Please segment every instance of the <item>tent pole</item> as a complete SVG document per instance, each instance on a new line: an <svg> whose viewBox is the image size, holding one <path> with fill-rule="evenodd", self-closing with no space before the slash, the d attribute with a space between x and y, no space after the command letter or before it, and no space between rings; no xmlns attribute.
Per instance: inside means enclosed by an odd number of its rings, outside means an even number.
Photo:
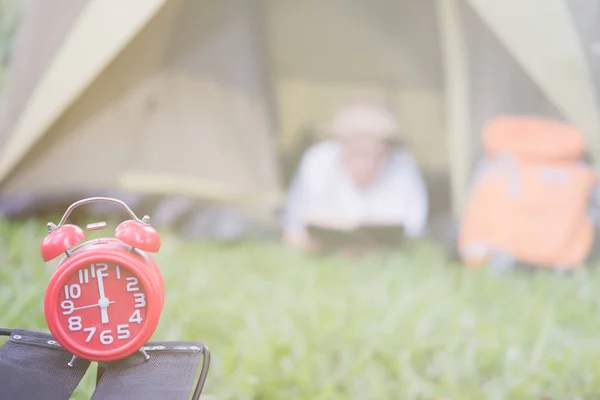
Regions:
<svg viewBox="0 0 600 400"><path fill-rule="evenodd" d="M465 42L463 28L460 18L458 0L437 0L437 14L443 62L444 66L446 131L448 136L448 146L450 165L450 173L452 196L452 210L455 217L459 216L464 205L468 188L468 179L472 149L470 137L469 98L469 90L467 50Z"/></svg>

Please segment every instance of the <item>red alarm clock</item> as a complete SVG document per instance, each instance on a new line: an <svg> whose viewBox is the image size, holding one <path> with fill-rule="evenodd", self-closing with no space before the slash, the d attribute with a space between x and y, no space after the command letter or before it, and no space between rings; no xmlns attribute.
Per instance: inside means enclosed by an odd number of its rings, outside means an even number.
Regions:
<svg viewBox="0 0 600 400"><path fill-rule="evenodd" d="M159 252L161 242L158 232L150 225L148 216L139 219L125 203L114 198L94 197L81 200L71 205L66 211L58 225L48 224L49 231L41 245L41 254L45 263L64 254L49 282L45 293L44 310L49 330L58 343L75 356L92 361L104 362L117 360L128 356L141 349L149 340L157 327L165 298L164 281L158 266L148 254ZM64 223L75 208L91 202L107 202L121 205L132 218L119 224L114 231L114 237L95 239L80 243L87 235L80 226ZM87 230L97 230L106 228L105 222L87 225Z"/></svg>

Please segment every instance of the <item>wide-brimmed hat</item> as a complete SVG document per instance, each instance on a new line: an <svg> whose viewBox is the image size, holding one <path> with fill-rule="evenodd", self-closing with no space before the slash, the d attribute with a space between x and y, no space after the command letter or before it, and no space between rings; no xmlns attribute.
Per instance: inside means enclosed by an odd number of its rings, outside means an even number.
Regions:
<svg viewBox="0 0 600 400"><path fill-rule="evenodd" d="M393 113L387 108L380 104L369 102L358 102L346 106L337 111L333 116L326 129L331 136L339 138L358 136L369 136L389 140L397 139L399 134L399 128L398 123Z"/></svg>

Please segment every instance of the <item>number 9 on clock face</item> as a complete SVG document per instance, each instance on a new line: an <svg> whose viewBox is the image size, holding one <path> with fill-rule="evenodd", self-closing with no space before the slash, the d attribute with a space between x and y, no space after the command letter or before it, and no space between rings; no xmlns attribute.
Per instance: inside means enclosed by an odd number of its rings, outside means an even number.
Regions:
<svg viewBox="0 0 600 400"><path fill-rule="evenodd" d="M147 293L141 281L128 269L114 263L92 263L76 269L61 282L62 286L59 291L56 306L57 322L74 343L79 346L101 352L116 350L126 345L142 332L147 315Z"/></svg>

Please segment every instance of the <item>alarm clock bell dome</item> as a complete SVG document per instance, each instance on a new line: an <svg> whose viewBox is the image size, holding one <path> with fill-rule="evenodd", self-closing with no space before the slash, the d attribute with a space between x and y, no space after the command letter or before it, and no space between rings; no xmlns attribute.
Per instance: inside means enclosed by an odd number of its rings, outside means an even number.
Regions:
<svg viewBox="0 0 600 400"><path fill-rule="evenodd" d="M50 261L62 254L85 238L86 234L84 230L78 226L69 224L63 225L51 231L43 240L41 246L41 253L42 259L46 262Z"/></svg>
<svg viewBox="0 0 600 400"><path fill-rule="evenodd" d="M159 234L151 225L138 222L134 220L128 220L119 224L115 229L114 234L116 238L133 247L148 252L155 253L160 250L161 243Z"/></svg>

